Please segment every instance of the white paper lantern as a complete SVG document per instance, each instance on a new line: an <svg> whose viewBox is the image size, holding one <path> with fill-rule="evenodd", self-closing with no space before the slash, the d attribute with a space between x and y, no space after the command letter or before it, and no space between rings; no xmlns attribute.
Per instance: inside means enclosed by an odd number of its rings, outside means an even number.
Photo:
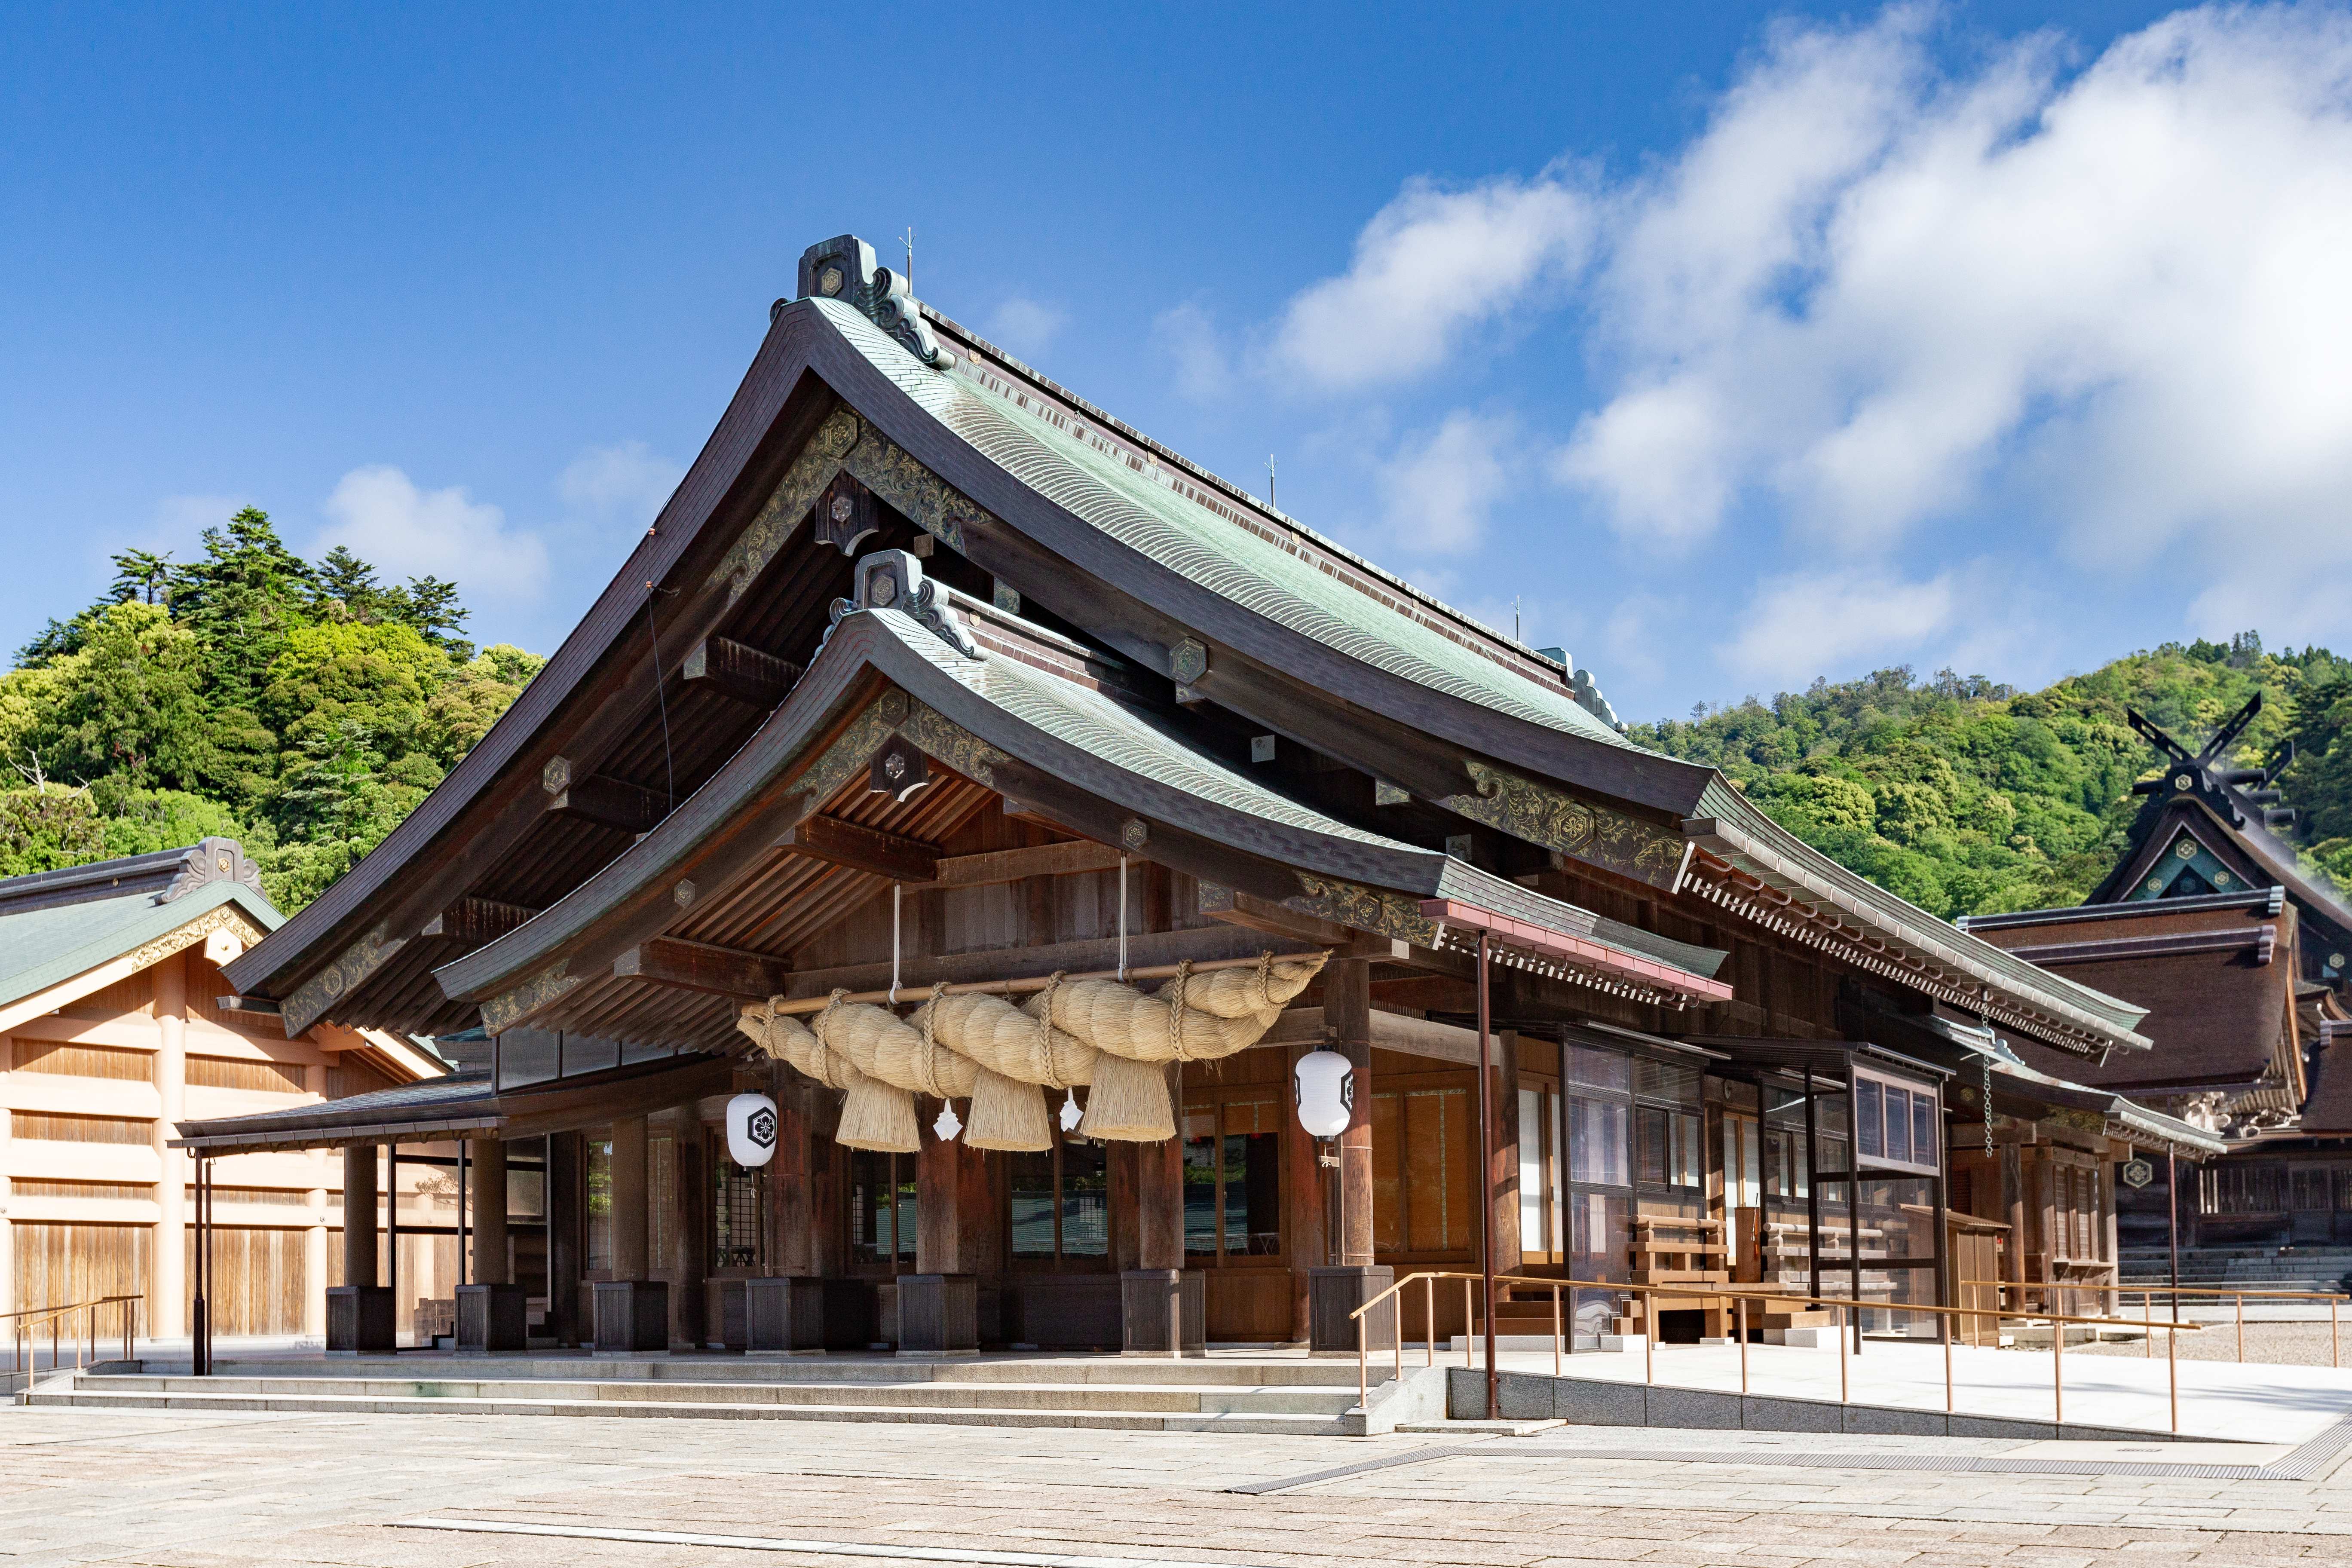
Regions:
<svg viewBox="0 0 2352 1568"><path fill-rule="evenodd" d="M1345 1055L1328 1049L1319 1049L1301 1057L1294 1070L1295 1101L1300 1124L1310 1135L1319 1138L1334 1137L1346 1131L1351 1121L1355 1090L1352 1065Z"/></svg>
<svg viewBox="0 0 2352 1568"><path fill-rule="evenodd" d="M727 1139L730 1159L740 1167L763 1166L773 1157L778 1139L777 1108L772 1100L756 1092L735 1095L728 1103L726 1116Z"/></svg>

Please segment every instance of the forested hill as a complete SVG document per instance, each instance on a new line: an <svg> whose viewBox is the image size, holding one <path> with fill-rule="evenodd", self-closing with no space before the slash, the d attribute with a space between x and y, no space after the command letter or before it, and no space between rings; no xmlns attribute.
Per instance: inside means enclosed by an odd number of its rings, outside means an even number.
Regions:
<svg viewBox="0 0 2352 1568"><path fill-rule="evenodd" d="M2243 633L2228 643L2168 644L2029 693L1948 671L1920 682L1906 667L1723 708L1703 705L1688 719L1633 726L1631 739L1671 754L1717 765L1777 820L1841 862L1898 894L1942 916L2077 904L2104 878L2124 848L2125 831L2141 802L2129 786L2159 774L2154 750L2127 726L2126 709L2135 709L2196 750L2257 690L2264 709L2235 743L2238 766L2270 766L2296 745L2279 786L2300 817L2293 834L2307 864L2352 887L2352 662L2317 647L2266 653L2257 634Z"/></svg>
<svg viewBox="0 0 2352 1568"><path fill-rule="evenodd" d="M190 844L213 833L240 838L257 862L267 891L284 911L299 910L388 834L504 711L544 660L509 645L478 651L461 636L468 616L455 584L427 576L392 586L341 546L314 563L286 549L263 511L248 509L203 535L202 558L185 563L135 550L113 557L120 575L99 604L47 626L0 678L0 875L12 876Z"/></svg>

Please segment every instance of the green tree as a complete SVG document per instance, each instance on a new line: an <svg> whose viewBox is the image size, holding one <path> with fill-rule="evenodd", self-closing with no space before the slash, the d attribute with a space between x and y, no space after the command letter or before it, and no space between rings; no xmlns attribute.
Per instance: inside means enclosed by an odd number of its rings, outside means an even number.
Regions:
<svg viewBox="0 0 2352 1568"><path fill-rule="evenodd" d="M51 663L43 672L52 678L28 738L52 773L81 784L110 779L127 789L194 787L211 774L212 752L201 695L208 651L194 633L173 622L162 606L126 600L94 616L83 647Z"/></svg>

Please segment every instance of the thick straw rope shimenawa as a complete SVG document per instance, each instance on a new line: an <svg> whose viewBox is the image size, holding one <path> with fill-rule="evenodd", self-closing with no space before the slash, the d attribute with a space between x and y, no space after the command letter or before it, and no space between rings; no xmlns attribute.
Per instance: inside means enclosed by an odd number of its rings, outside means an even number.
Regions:
<svg viewBox="0 0 2352 1568"><path fill-rule="evenodd" d="M803 1025L782 997L744 1008L738 1027L766 1053L845 1093L838 1141L848 1146L911 1153L918 1148L913 1096L971 1100L969 1142L975 1147L1016 1150L1050 1149L1054 1131L1043 1090L1089 1085L1088 1104L1078 1131L1094 1138L1155 1142L1175 1135L1174 1119L1162 1063L1228 1056L1255 1044L1325 965L1326 952L1277 958L1269 952L1202 974L1181 963L1155 995L1097 976L959 987L935 984L929 999L908 1020L840 991L815 1006L812 1025ZM990 992L1016 988L1038 991L1022 1008Z"/></svg>

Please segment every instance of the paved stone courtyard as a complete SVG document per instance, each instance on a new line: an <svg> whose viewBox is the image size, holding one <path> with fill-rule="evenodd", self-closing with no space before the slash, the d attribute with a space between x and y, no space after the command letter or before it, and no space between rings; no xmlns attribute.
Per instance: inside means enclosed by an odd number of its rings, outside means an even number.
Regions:
<svg viewBox="0 0 2352 1568"><path fill-rule="evenodd" d="M1572 1428L1535 1438L1316 1438L705 1421L604 1423L524 1417L135 1414L0 1407L0 1562L26 1568L99 1563L215 1568L335 1563L341 1568L470 1568L478 1564L774 1564L810 1568L890 1561L1045 1564L1068 1557L1191 1563L1331 1565L1372 1562L1501 1566L1905 1564L1926 1567L2352 1563L2352 1467L2339 1462L2307 1482L1986 1472L1948 1467L2052 1446L1955 1439L1808 1437L1803 1467L1789 1463L1790 1436ZM1283 1491L1241 1496L1226 1489L1378 1459L1405 1461ZM842 1550L766 1551L664 1540L683 1533L842 1544ZM564 1531L539 1536L399 1526L426 1517ZM1737 1464L1622 1458L1629 1448L1736 1453ZM1905 1468L1837 1468L1845 1452ZM583 1531L647 1531L653 1539L603 1539ZM1414 1460L1433 1447L1468 1452Z"/></svg>

